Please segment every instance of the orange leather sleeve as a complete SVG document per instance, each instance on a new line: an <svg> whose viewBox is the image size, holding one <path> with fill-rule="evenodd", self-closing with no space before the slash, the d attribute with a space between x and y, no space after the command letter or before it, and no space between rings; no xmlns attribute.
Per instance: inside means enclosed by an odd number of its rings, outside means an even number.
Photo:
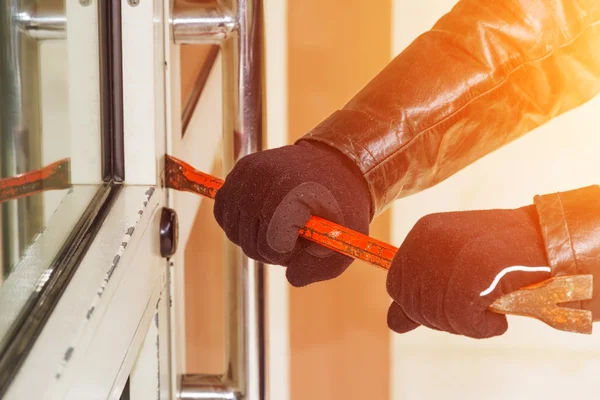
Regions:
<svg viewBox="0 0 600 400"><path fill-rule="evenodd" d="M338 149L358 166L368 184L372 196L373 214L379 214L396 199L421 191L438 183L485 155L516 139L553 118L589 100L600 91L600 0L462 0L430 29L416 39L352 99L301 139L319 141Z"/></svg>

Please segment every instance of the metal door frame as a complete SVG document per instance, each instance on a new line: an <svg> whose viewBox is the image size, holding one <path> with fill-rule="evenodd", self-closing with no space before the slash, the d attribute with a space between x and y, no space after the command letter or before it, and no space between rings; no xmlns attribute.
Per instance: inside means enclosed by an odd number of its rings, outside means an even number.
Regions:
<svg viewBox="0 0 600 400"><path fill-rule="evenodd" d="M223 165L224 173L229 172L241 157L264 149L264 30L262 0L224 0L204 3L188 3L179 0L170 10L170 40L174 45L187 44L216 44L220 45L222 73L222 93ZM179 379L177 397L184 399L243 399L261 400L266 398L266 359L265 326L266 291L265 266L246 257L239 248L227 240L225 252L226 334L226 371L219 375L183 375ZM170 147L181 138L181 124L175 123L170 134ZM176 87L178 70L170 72ZM179 118L180 113L174 113L172 118ZM175 46L174 57L179 57Z"/></svg>

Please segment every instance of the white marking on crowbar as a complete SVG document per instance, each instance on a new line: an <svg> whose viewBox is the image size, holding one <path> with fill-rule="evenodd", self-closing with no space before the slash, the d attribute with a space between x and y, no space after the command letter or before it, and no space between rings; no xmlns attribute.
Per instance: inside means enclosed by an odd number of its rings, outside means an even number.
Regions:
<svg viewBox="0 0 600 400"><path fill-rule="evenodd" d="M529 272L551 272L551 268L546 266L539 267L523 266L511 266L504 269L497 274L492 283L488 288L480 293L480 296L484 296L492 292L505 274L516 271Z"/></svg>

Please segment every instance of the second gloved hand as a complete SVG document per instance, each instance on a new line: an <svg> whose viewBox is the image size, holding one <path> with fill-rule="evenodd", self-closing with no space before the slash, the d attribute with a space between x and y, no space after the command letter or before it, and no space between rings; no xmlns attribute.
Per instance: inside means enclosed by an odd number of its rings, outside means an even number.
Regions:
<svg viewBox="0 0 600 400"><path fill-rule="evenodd" d="M337 277L352 263L352 259L299 237L298 231L312 215L324 218L367 235L371 216L371 205L370 196L366 183L359 170L342 154L322 144L303 141L297 144L251 154L240 160L226 178L223 187L217 192L213 215L230 240L240 246L248 257L265 263L286 266L287 279L293 286L300 286Z"/></svg>
<svg viewBox="0 0 600 400"><path fill-rule="evenodd" d="M388 327L399 333L405 333L421 325L437 330L479 339L502 335L507 329L506 316L486 310L494 301L503 295L551 277L535 205L516 209L451 212L428 215L417 222L402 244L393 261L387 279L387 290L394 301L388 310Z"/></svg>

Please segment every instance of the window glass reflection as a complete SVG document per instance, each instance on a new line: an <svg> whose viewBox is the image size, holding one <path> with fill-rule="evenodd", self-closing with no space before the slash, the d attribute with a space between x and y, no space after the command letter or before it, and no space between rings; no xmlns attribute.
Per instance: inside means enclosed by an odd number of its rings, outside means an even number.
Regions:
<svg viewBox="0 0 600 400"><path fill-rule="evenodd" d="M0 312L0 340L30 295L41 288L51 273L50 266L101 183L99 168L101 156L99 93L98 15L96 3L65 0L3 0L0 4Z"/></svg>

